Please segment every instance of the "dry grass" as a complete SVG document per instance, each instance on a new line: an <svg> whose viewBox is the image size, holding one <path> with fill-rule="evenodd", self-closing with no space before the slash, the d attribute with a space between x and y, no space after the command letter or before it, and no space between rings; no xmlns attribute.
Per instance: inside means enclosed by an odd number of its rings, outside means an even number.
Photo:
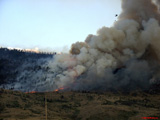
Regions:
<svg viewBox="0 0 160 120"><path fill-rule="evenodd" d="M0 89L0 120L45 120L45 103L44 99L45 95L47 96L48 120L141 120L141 117L153 116L160 117L160 95L153 95L141 92L136 92L125 95L120 93L116 94L107 92L105 93L97 93L67 92L58 92L40 93L28 94L20 92L14 91L4 90Z"/></svg>

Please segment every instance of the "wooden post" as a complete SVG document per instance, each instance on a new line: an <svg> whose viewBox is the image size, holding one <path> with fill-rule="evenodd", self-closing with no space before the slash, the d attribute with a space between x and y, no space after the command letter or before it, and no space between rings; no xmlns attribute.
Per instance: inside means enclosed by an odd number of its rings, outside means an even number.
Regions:
<svg viewBox="0 0 160 120"><path fill-rule="evenodd" d="M46 94L48 93L45 93L45 116L46 120L47 120L47 95Z"/></svg>

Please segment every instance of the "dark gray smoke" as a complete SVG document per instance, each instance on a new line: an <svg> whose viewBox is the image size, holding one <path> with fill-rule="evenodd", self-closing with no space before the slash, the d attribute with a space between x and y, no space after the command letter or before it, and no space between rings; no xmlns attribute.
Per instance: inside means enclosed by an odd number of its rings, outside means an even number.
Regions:
<svg viewBox="0 0 160 120"><path fill-rule="evenodd" d="M150 83L149 79L152 77L152 74L148 64L146 61L142 61L132 60L126 63L125 67L120 68L117 70L113 71L112 69L108 68L105 71L105 75L101 76L97 76L95 73L94 69L92 69L92 71L87 72L87 74L86 75L82 75L73 86L72 86L74 90L100 90L104 91L109 90L127 90L129 91L139 89L145 90L146 89L149 87Z"/></svg>

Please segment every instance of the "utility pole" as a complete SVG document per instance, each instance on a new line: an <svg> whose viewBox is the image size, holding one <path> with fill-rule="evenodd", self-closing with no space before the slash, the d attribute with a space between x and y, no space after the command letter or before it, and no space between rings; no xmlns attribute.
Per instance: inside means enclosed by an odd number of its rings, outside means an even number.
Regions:
<svg viewBox="0 0 160 120"><path fill-rule="evenodd" d="M45 93L45 120L47 120L47 95L46 94L48 93Z"/></svg>

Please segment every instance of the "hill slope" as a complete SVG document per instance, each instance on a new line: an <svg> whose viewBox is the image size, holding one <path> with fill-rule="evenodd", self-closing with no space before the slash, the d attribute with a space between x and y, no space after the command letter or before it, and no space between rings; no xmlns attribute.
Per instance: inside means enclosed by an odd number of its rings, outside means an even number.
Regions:
<svg viewBox="0 0 160 120"><path fill-rule="evenodd" d="M119 93L115 94L107 92L103 93L99 93L91 92L93 93L83 92L58 92L40 93L28 94L21 92L7 90L1 89L0 94L0 120L40 120L45 119L45 94L47 99L47 106L48 120L105 120L140 120L144 117L160 117L160 99L159 95L153 95L142 92L136 92L128 94L123 94Z"/></svg>
<svg viewBox="0 0 160 120"><path fill-rule="evenodd" d="M14 50L10 50L6 48L0 48L0 88L11 89L19 90L24 91L29 91L34 89L36 85L36 83L38 83L40 84L47 79L46 76L42 76L42 74L47 74L48 72L49 74L48 69L49 68L43 67L46 63L47 65L48 60L53 59L54 53L51 54L47 53L39 53L29 52ZM39 88L37 84L37 89Z"/></svg>

